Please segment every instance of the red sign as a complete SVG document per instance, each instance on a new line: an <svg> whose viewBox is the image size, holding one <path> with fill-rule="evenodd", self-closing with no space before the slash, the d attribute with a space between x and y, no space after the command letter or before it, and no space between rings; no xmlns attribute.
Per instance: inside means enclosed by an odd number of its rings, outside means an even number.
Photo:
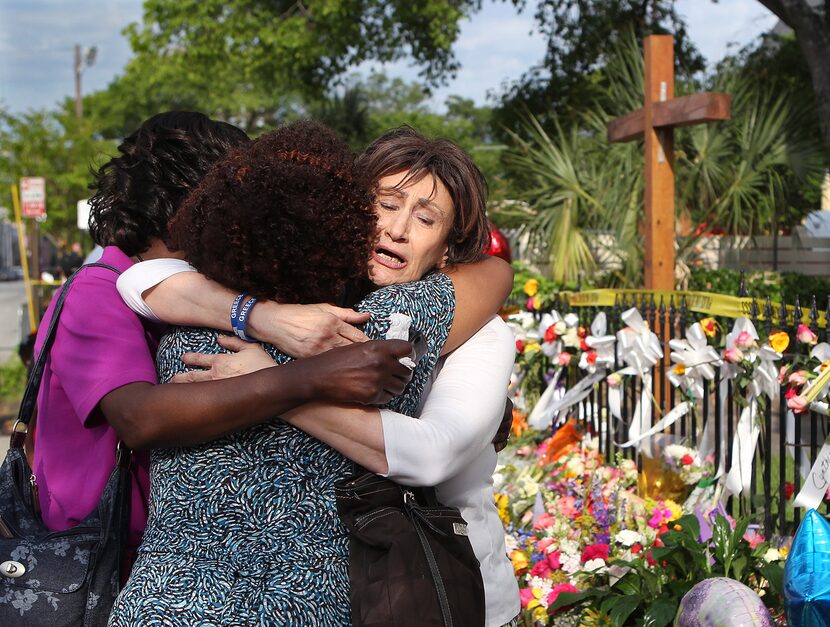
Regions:
<svg viewBox="0 0 830 627"><path fill-rule="evenodd" d="M45 191L45 179L42 177L29 177L20 179L21 211L22 217L27 218L46 218Z"/></svg>

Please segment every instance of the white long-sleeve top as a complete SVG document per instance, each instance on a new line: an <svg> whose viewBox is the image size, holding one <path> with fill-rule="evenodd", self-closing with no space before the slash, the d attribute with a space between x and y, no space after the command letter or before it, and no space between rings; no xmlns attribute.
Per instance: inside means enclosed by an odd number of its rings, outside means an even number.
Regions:
<svg viewBox="0 0 830 627"><path fill-rule="evenodd" d="M493 498L492 479L497 457L491 442L501 420L515 352L513 334L501 319L494 318L463 345L441 360L433 375L431 386L424 394L418 419L387 410L381 410L388 471L387 476L404 485L435 486L440 502L457 507L468 524L469 538L481 568L486 604L486 627L500 627L514 618L520 609L517 583L505 549L504 532ZM174 274L195 270L186 261L175 259L157 259L135 264L119 277L117 287L126 304L139 315L158 320L142 297L143 293Z"/></svg>
<svg viewBox="0 0 830 627"><path fill-rule="evenodd" d="M520 612L518 586L505 548L504 531L494 501L492 476L496 465L497 457L491 441L502 419L507 388L515 354L515 343L512 332L500 318L494 318L465 343L444 359L434 374L431 388L426 393L418 419L387 410L381 410L388 471L387 476L404 485L435 486L440 503L458 508L468 524L469 538L480 564L485 591L487 627L496 627L506 624Z"/></svg>

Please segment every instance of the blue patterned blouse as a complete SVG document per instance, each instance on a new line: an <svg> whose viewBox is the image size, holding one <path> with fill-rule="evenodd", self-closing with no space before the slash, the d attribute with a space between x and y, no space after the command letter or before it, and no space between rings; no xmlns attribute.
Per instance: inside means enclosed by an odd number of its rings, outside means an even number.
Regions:
<svg viewBox="0 0 830 627"><path fill-rule="evenodd" d="M109 625L173 626L210 625L346 625L350 623L347 532L337 517L333 485L350 473L351 463L335 450L284 422L277 420L198 446L153 451L149 521L130 580L117 601ZM412 330L421 332L430 350L419 363L405 392L387 405L396 411L414 415L427 380L438 359L453 321L454 295L451 282L445 275L435 274L415 283L389 286L372 293L356 307L373 315L363 330L372 339L385 337L391 313L400 312L412 317ZM186 352L220 353L216 331L202 328L176 328L163 339L156 359L161 383L186 369L179 357ZM278 364L286 363L291 358L266 345Z"/></svg>

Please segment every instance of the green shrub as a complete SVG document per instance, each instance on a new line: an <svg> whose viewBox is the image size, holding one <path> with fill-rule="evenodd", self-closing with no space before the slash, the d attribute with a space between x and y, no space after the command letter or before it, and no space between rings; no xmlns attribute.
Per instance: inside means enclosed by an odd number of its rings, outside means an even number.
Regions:
<svg viewBox="0 0 830 627"><path fill-rule="evenodd" d="M0 403L7 403L20 401L22 397L25 387L27 378L27 372L25 367L17 355L14 355L0 366Z"/></svg>

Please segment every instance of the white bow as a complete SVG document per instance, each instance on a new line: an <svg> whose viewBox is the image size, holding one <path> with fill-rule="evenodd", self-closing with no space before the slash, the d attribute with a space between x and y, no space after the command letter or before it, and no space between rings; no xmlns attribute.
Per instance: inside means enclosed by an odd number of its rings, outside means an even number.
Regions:
<svg viewBox="0 0 830 627"><path fill-rule="evenodd" d="M617 333L617 357L627 365L617 374L639 376L643 382L642 392L634 411L628 431L628 443L639 443L650 434L652 427L652 379L651 370L663 356L662 348L658 337L649 328L636 307L623 312L621 318L628 326ZM621 388L609 389L609 395L621 396ZM616 405L620 398L614 398L611 402Z"/></svg>
<svg viewBox="0 0 830 627"><path fill-rule="evenodd" d="M716 350L707 343L706 337L700 324L695 322L686 332L686 340L670 340L669 345L671 350L670 357L673 363L683 368L671 367L667 373L667 377L673 386L681 388L696 400L702 400L704 395L703 384L703 379L713 380L715 375L714 367L722 365L722 361Z"/></svg>

